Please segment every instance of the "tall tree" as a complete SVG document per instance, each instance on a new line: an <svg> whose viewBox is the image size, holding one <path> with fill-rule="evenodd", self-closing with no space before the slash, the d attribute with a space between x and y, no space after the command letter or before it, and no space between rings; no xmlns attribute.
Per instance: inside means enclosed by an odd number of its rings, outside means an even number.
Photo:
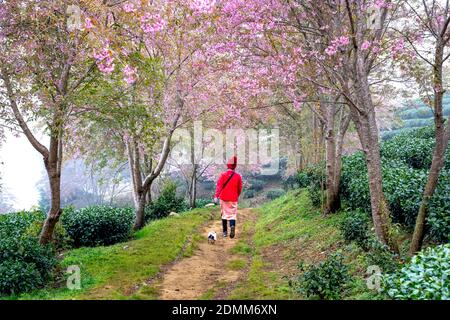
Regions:
<svg viewBox="0 0 450 320"><path fill-rule="evenodd" d="M445 65L449 63L450 53L450 1L424 1L406 0L403 9L403 24L393 27L399 37L393 48L394 58L401 63L404 73L415 78L422 99L433 111L435 131L435 145L427 182L422 197L422 201L417 215L415 227L409 251L412 256L421 249L424 236L429 203L436 189L441 171L445 163L445 156L450 137L450 116L447 120L446 126L443 111L443 97L449 84L445 82L444 73Z"/></svg>
<svg viewBox="0 0 450 320"><path fill-rule="evenodd" d="M74 4L82 5L77 1L63 1L51 1L28 2L18 1L4 1L0 3L0 74L2 95L6 97L9 110L13 116L17 125L34 148L42 155L50 185L51 205L40 235L40 243L48 243L52 238L53 230L61 215L60 194L61 172L64 150L65 133L76 106L73 101L82 86L89 78L94 66L88 57L87 50L88 41L83 23L75 26L71 24L72 14L68 7ZM49 147L45 142L39 141L33 130L38 125L42 125L49 138Z"/></svg>

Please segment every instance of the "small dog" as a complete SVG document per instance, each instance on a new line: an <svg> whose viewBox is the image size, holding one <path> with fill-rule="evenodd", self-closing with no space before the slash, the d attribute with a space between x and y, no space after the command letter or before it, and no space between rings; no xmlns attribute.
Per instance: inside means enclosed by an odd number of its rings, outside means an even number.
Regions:
<svg viewBox="0 0 450 320"><path fill-rule="evenodd" d="M211 244L215 244L215 243L217 239L217 235L215 231L210 231L208 234L208 243Z"/></svg>

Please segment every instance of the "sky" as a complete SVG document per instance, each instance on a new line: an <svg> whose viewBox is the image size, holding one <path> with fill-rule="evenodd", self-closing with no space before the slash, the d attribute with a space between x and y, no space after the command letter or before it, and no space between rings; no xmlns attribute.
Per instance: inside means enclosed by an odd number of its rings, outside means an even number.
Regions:
<svg viewBox="0 0 450 320"><path fill-rule="evenodd" d="M6 141L0 148L0 161L4 164L0 167L2 186L3 192L13 196L12 204L16 210L29 209L38 203L38 194L36 184L41 178L44 171L44 167L41 155L34 149L23 135L19 137L15 137L7 132L6 137Z"/></svg>

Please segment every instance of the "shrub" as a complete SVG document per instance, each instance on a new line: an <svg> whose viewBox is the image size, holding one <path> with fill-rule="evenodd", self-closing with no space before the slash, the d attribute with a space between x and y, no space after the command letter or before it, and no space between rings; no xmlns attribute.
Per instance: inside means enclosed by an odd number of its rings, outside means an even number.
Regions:
<svg viewBox="0 0 450 320"><path fill-rule="evenodd" d="M285 190L281 189L272 189L267 191L266 196L267 199L273 200L279 197L284 195L286 193Z"/></svg>
<svg viewBox="0 0 450 320"><path fill-rule="evenodd" d="M399 223L411 227L415 225L416 218L422 199L422 195L428 176L428 171L424 169L415 169L409 166L401 159L393 159L382 158L383 189L392 215L393 222ZM362 152L358 152L350 156L343 157L343 171L341 181L341 198L346 201L348 206L354 210L359 209L370 212L370 197L367 174L367 170L365 166L364 156ZM429 205L429 213L427 221L427 232L434 239L438 241L446 241L450 230L450 194L449 190L450 182L450 169L444 169L441 173L438 186ZM420 136L426 136L430 133L428 128L424 128L416 131L415 135Z"/></svg>
<svg viewBox="0 0 450 320"><path fill-rule="evenodd" d="M255 190L244 190L243 195L244 198L247 199L254 198L256 194Z"/></svg>
<svg viewBox="0 0 450 320"><path fill-rule="evenodd" d="M368 266L375 265L380 267L383 272L388 273L392 272L398 269L400 265L395 254L391 252L388 246L383 244L374 238L370 238L367 242L366 262Z"/></svg>
<svg viewBox="0 0 450 320"><path fill-rule="evenodd" d="M265 182L260 180L255 179L251 179L253 180L250 180L250 185L247 189L256 191L257 192L263 190L265 185Z"/></svg>
<svg viewBox="0 0 450 320"><path fill-rule="evenodd" d="M416 169L428 169L431 164L432 156L435 143L433 138L424 139L422 138L416 138L405 134L401 134L383 143L381 149L381 153L384 158L403 161L409 166Z"/></svg>
<svg viewBox="0 0 450 320"><path fill-rule="evenodd" d="M339 299L346 284L350 279L347 266L343 262L343 258L340 253L336 253L327 258L328 259L317 265L309 267L304 271L302 266L299 266L304 273L299 278L297 284L297 290L308 297L317 297L321 299Z"/></svg>
<svg viewBox="0 0 450 320"><path fill-rule="evenodd" d="M176 193L177 185L173 182L169 182L164 185L159 198L146 207L145 212L145 216L144 218L146 223L151 220L160 219L168 216L172 212L180 212L188 210L188 206L183 198L177 197Z"/></svg>
<svg viewBox="0 0 450 320"><path fill-rule="evenodd" d="M427 220L427 224L429 227L429 233L432 238L441 242L447 241L450 234L450 170L443 170L439 179L438 186L430 202L429 207Z"/></svg>
<svg viewBox="0 0 450 320"><path fill-rule="evenodd" d="M348 241L354 241L363 248L367 248L367 242L369 234L368 219L367 214L361 211L354 211L352 212L348 212L345 217L340 226L340 229L344 239Z"/></svg>
<svg viewBox="0 0 450 320"><path fill-rule="evenodd" d="M73 241L70 237L67 232L62 225L60 220L55 226L53 234L53 245L57 251L65 250L71 248L73 245ZM25 230L24 234L31 237L39 237L43 225L43 221L35 221ZM65 214L68 211L64 210Z"/></svg>
<svg viewBox="0 0 450 320"><path fill-rule="evenodd" d="M198 208L202 208L206 206L207 204L212 203L213 200L211 199L196 199L196 207Z"/></svg>
<svg viewBox="0 0 450 320"><path fill-rule="evenodd" d="M297 177L297 183L300 188L313 187L320 188L322 182L326 180L325 166L323 162L318 164L310 165L306 167L302 170L298 172Z"/></svg>
<svg viewBox="0 0 450 320"><path fill-rule="evenodd" d="M1 238L6 237L13 237L17 238L23 235L26 230L34 223L41 223L45 220L46 215L40 211L33 211L29 212L24 211L20 212L12 213L8 214L0 215L0 232Z"/></svg>
<svg viewBox="0 0 450 320"><path fill-rule="evenodd" d="M11 236L7 237L2 236L0 243L0 294L16 294L29 291L43 285L51 276L57 261L55 257L55 253L51 245L43 245L39 244L38 239L22 235L18 237Z"/></svg>
<svg viewBox="0 0 450 320"><path fill-rule="evenodd" d="M298 188L300 187L298 183L299 178L297 173L297 175L290 175L284 179L283 180L282 184L284 189L287 190Z"/></svg>
<svg viewBox="0 0 450 320"><path fill-rule="evenodd" d="M428 248L422 251L412 258L411 262L396 273L383 277L383 289L390 297L395 299L434 300L450 300L450 245L446 244L432 248Z"/></svg>
<svg viewBox="0 0 450 320"><path fill-rule="evenodd" d="M130 234L134 216L133 209L129 208L119 208L104 206L94 206L68 212L62 216L62 223L68 234L74 242L74 246L89 246L108 245L127 240Z"/></svg>
<svg viewBox="0 0 450 320"><path fill-rule="evenodd" d="M308 190L311 201L314 207L318 207L322 205L326 200L326 196L324 192L319 188L311 186L310 186L306 188Z"/></svg>

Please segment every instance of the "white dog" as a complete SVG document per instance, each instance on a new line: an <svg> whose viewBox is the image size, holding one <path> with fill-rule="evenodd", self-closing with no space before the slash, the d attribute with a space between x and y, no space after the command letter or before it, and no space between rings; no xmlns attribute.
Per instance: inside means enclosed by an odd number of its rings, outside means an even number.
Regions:
<svg viewBox="0 0 450 320"><path fill-rule="evenodd" d="M208 243L213 244L214 244L217 239L217 235L215 231L210 231L208 234Z"/></svg>

